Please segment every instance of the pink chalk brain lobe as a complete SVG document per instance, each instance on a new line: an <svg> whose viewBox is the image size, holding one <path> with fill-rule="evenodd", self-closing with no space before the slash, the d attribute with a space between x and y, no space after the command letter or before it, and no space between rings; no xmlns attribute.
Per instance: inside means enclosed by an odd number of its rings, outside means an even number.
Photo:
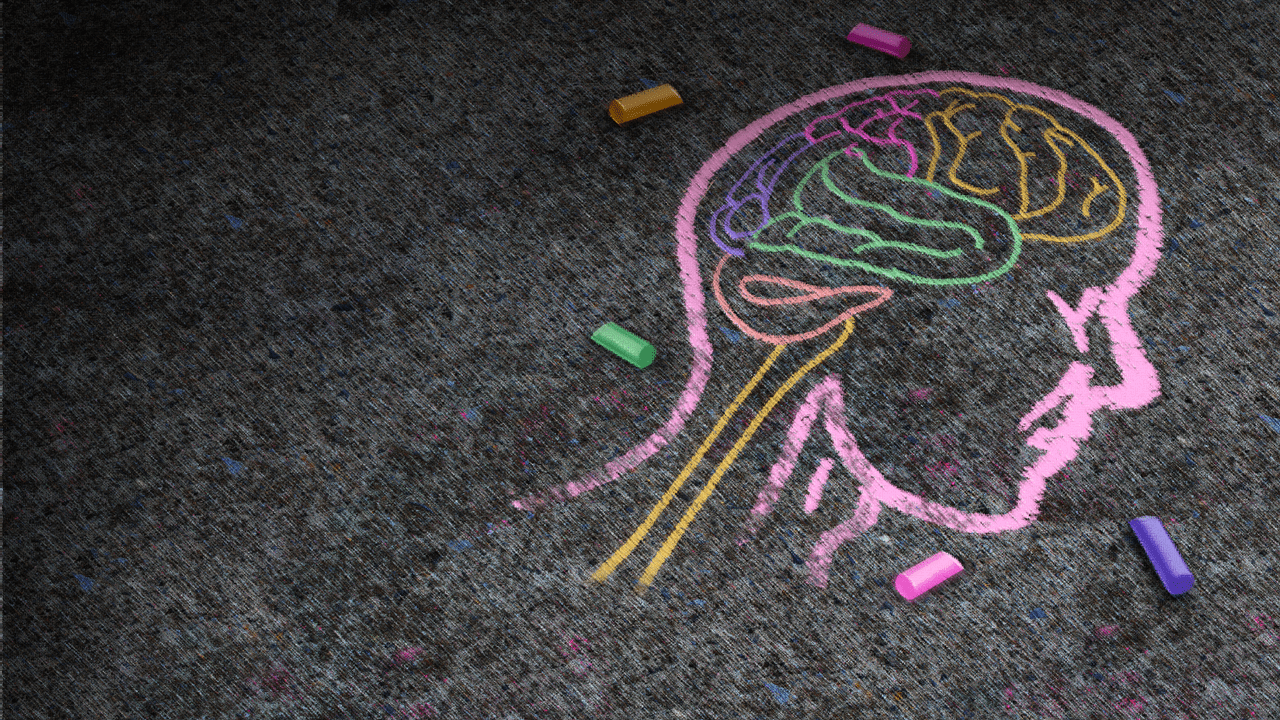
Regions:
<svg viewBox="0 0 1280 720"><path fill-rule="evenodd" d="M779 501L807 445L826 455L805 490L804 512L813 513L821 503L843 520L814 536L806 567L810 584L825 588L836 549L871 528L885 508L960 532L999 533L1034 523L1050 477L1075 461L1100 411L1135 411L1159 396L1159 381L1132 326L1127 307L1155 270L1162 241L1157 187L1137 139L1105 112L1063 93L1022 81L963 73L938 72L860 80L810 94L753 122L715 151L691 181L676 215L675 245L689 341L689 379L665 422L643 441L591 474L514 503L522 509L572 498L640 472L645 461L674 440L696 448L631 537L591 575L604 582L638 549L688 481L702 484L639 578L641 588L650 584L763 423L794 392L797 402L766 478L735 472L734 479L757 484L757 497L739 539L747 542ZM883 429L890 425L931 428L938 448L959 448L956 438L983 435L982 447L999 445L1007 490L977 504L964 501L939 478L961 477L973 455L920 464L914 460L923 432L896 436ZM991 401L957 394L950 407L936 408L934 390L899 389L910 400L883 423L887 407L868 394L868 377L892 377L895 364L914 372L929 362L940 368L971 368L975 384L992 383ZM712 382L739 377L726 407L701 409L719 418L695 437L686 425ZM944 315L943 334L919 334L909 357L886 328L911 326L906 319ZM727 323L752 339L715 351L707 328ZM1012 311L1022 312L1049 341L1031 341L1003 319ZM713 468L700 466L709 449L731 427L732 448ZM757 390L765 400L744 427L734 419ZM823 497L825 484L850 486L839 501ZM1064 267L1075 280L1060 282Z"/></svg>

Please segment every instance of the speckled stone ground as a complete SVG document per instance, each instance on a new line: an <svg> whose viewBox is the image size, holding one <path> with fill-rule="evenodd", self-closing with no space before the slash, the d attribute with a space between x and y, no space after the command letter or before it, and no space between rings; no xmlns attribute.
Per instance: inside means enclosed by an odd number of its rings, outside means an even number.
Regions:
<svg viewBox="0 0 1280 720"><path fill-rule="evenodd" d="M1277 10L1269 3L1026 3L646 2L574 4L413 2L92 4L67 0L6 7L4 125L5 715L14 718L1278 718L1275 518L1280 498L1280 209ZM704 283L713 364L705 391L681 433L632 472L576 498L519 510L511 503L595 476L667 423L690 379L693 360L673 230L691 178L733 134L794 99L853 79L951 70L1026 81L1070 94L1124 124L1149 159L1163 209L1160 262L1128 311L1161 393L1136 410L1100 410L1075 460L1050 478L1032 524L984 535L882 509L875 525L837 549L825 589L808 582L817 540L852 514L860 487L838 461L814 513L804 512L806 482L837 448L816 428L773 512L739 539L803 400L834 374L861 450L893 486L968 512L1003 514L1017 498L1019 472L1039 457L1016 422L1077 361L1093 367L1095 385L1122 382L1106 329L1091 321L1083 354L1045 291L1077 303L1082 290L1123 269L1137 229L1130 214L1111 242L1034 246L999 280L951 289L900 286L819 369L806 374L760 426L646 593L633 592L645 564L774 389L835 336L786 349L633 556L604 585L583 583L632 533L771 351L727 321ZM1164 590L1126 524L1137 515L1161 516L1198 580L1176 599ZM913 604L893 591L894 576L939 549L960 557L967 571ZM684 105L620 128L604 112L609 100L669 81ZM654 342L659 359L641 371L600 350L589 334L611 320ZM910 35L914 50L902 61L844 41L858 21ZM745 154L710 183L720 198L755 155ZM719 256L700 240L698 265L708 278ZM765 319L781 328L814 320L800 311ZM1090 135L1111 162L1119 149ZM812 282L837 282L808 266Z"/></svg>

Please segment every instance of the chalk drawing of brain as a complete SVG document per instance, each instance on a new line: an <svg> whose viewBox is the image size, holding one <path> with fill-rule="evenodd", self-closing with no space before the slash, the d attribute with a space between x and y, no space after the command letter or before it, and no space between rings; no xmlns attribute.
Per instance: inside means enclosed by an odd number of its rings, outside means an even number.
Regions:
<svg viewBox="0 0 1280 720"><path fill-rule="evenodd" d="M833 456L821 459L809 482L804 511L815 511L834 467L851 475L857 493L840 522L820 535L805 562L811 584L825 588L835 550L873 526L884 507L958 531L988 533L1017 529L1034 522L1049 479L1076 459L1082 443L1092 435L1097 411L1140 409L1159 395L1159 379L1131 325L1128 304L1154 271L1162 244L1158 192L1146 158L1127 129L1098 109L1058 91L1021 81L966 73L935 72L860 80L808 95L761 118L731 137L694 175L676 217L676 245L692 354L689 381L664 427L596 473L515 504L524 508L579 496L629 472L679 435L703 396L714 365L708 326L730 324L750 340L720 353L715 368L739 364L749 342L771 351L635 533L591 577L603 582L638 546L757 387L768 397L732 444L639 579L646 588L761 425L792 391L803 395L791 416L780 450L759 492L739 542L746 542L777 502L815 428L825 429ZM1000 318L958 313L937 348L960 348L951 365L968 363L975 380L1029 386L1009 428L980 431L1014 439L1022 462L1012 469L1006 511L977 511L943 492L910 487L919 476L950 471L896 462L889 433L866 419L885 412L867 379L894 363L941 362L942 352L905 358L895 338L864 329L904 307L956 309L981 292L1006 298L987 306L1006 316L1012 307L1044 305L1060 341L1054 363L1025 351L1034 327L1020 325L998 355L1013 363L1038 362L1051 374L989 372L956 336L997 334ZM1097 317L1116 370L1099 370L1086 327ZM785 379L763 380L787 352L803 359ZM942 410L929 421L965 431L965 413ZM1070 292L1043 269L1065 267L1077 272ZM1035 263L1038 275L1022 271L1022 262ZM851 397L877 409L851 406Z"/></svg>

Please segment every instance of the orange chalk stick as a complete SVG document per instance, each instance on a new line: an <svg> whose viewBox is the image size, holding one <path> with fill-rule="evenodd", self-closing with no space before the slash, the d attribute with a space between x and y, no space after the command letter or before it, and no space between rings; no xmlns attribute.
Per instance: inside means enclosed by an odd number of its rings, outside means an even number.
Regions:
<svg viewBox="0 0 1280 720"><path fill-rule="evenodd" d="M682 104L682 99L671 84L665 84L648 90L614 100L609 107L609 113L612 119L619 125L632 120L678 105Z"/></svg>

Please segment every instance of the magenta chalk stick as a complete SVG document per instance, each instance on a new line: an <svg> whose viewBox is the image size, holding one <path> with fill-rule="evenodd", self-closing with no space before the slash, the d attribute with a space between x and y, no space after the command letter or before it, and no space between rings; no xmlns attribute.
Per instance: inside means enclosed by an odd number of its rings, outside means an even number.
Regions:
<svg viewBox="0 0 1280 720"><path fill-rule="evenodd" d="M903 572L896 577L895 588L906 600L911 601L963 570L963 566L957 559L945 552L939 552L934 555Z"/></svg>
<svg viewBox="0 0 1280 720"><path fill-rule="evenodd" d="M900 59L905 57L911 49L911 41L903 36L864 24L858 24L848 33L847 40L894 56Z"/></svg>
<svg viewBox="0 0 1280 720"><path fill-rule="evenodd" d="M1179 595L1191 589L1194 584L1194 577L1158 517L1146 516L1131 520L1130 525L1150 560L1154 569L1169 593L1173 595Z"/></svg>

